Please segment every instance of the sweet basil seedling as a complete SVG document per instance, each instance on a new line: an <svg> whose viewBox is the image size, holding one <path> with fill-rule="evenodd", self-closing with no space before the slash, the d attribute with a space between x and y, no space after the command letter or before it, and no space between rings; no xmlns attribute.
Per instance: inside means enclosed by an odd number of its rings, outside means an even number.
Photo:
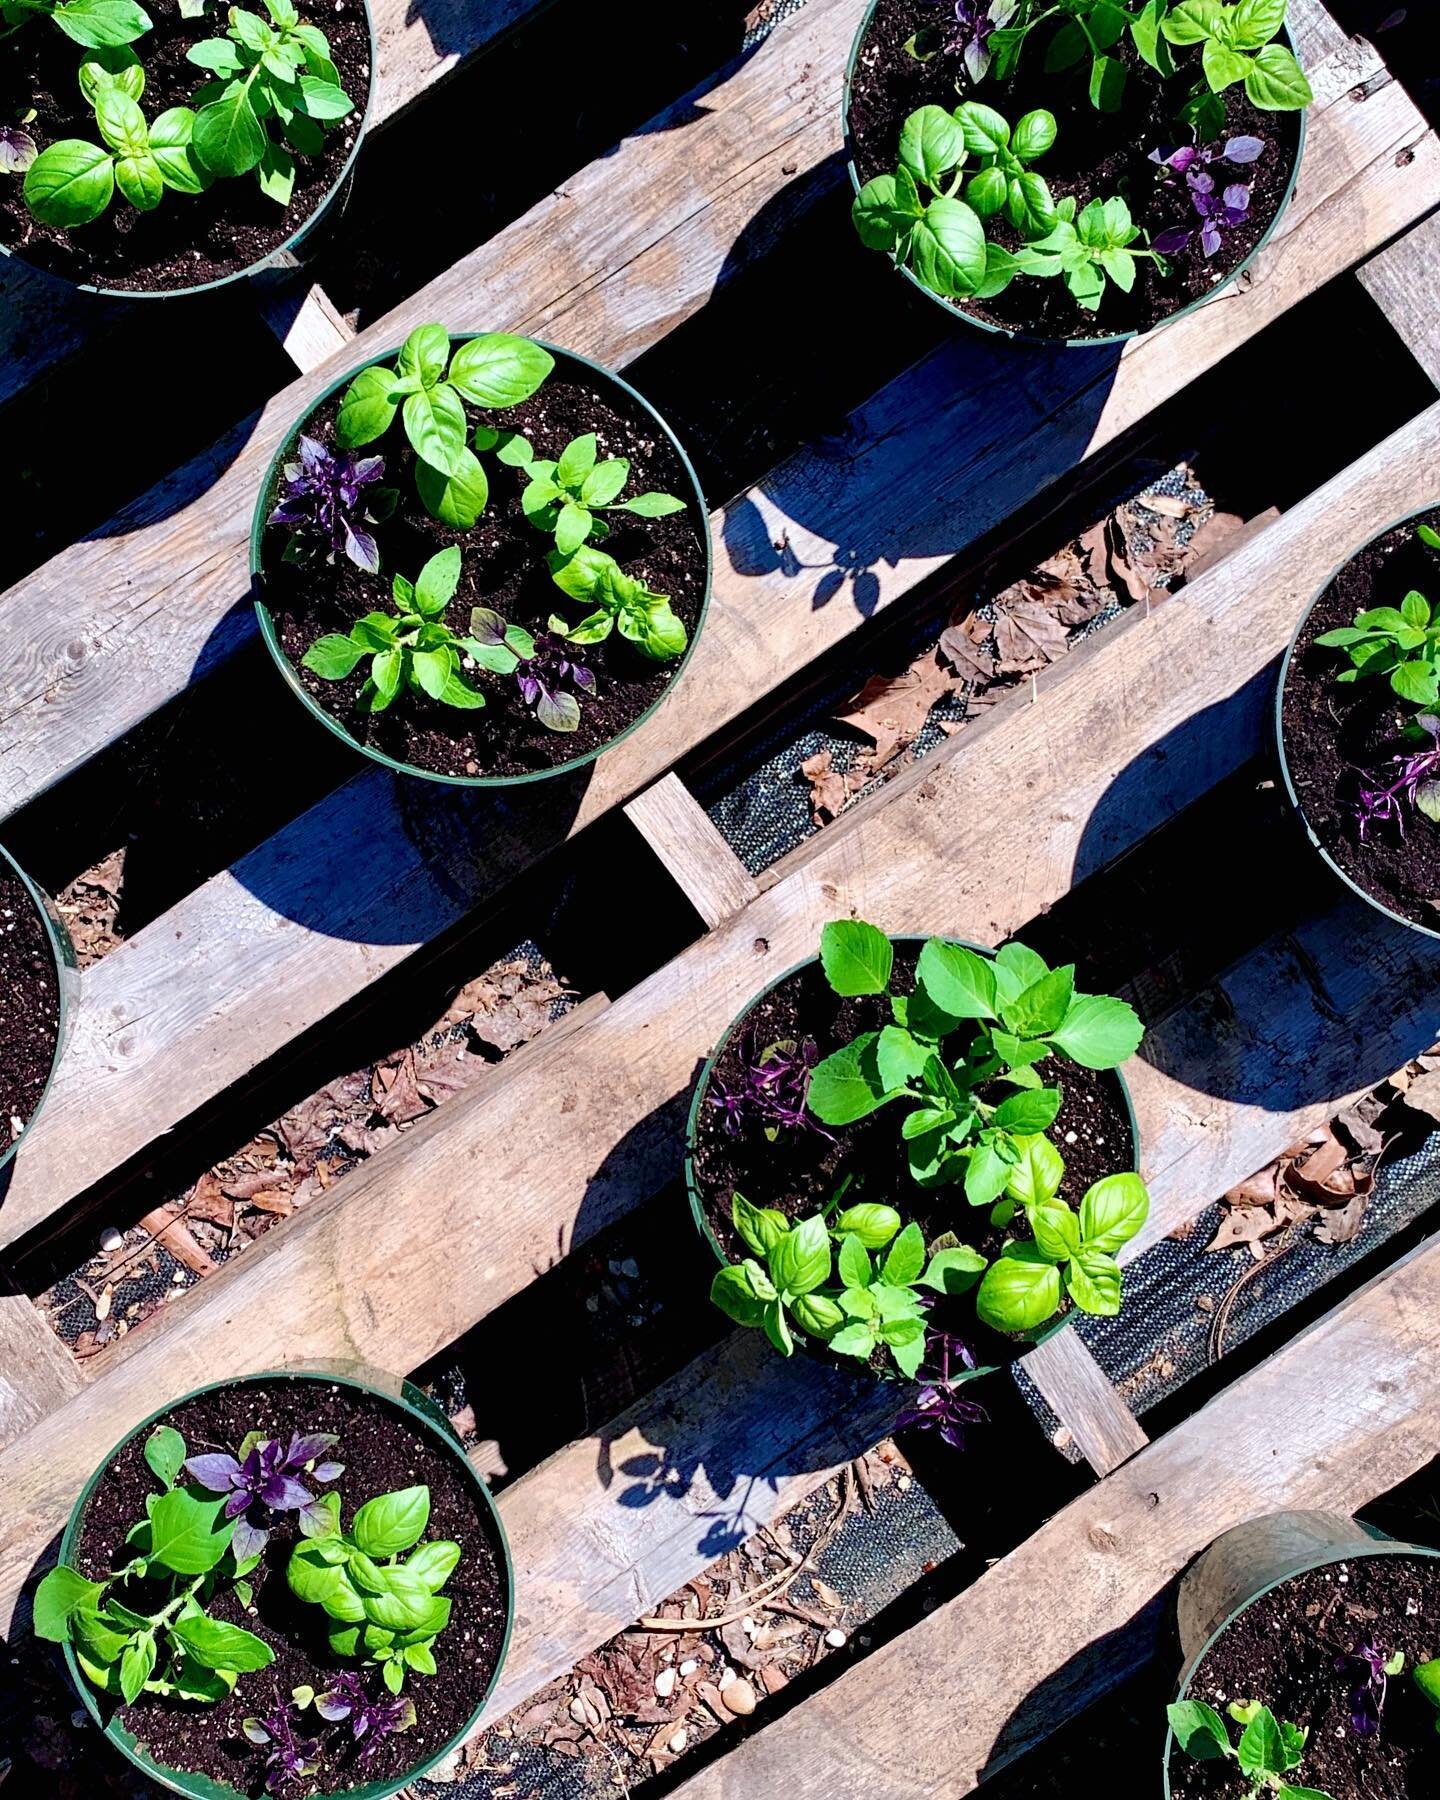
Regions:
<svg viewBox="0 0 1440 1800"><path fill-rule="evenodd" d="M1233 1760L1250 1785L1246 1800L1258 1800L1262 1793L1277 1796L1279 1800L1331 1800L1322 1791L1296 1785L1287 1778L1301 1763L1308 1732L1292 1723L1278 1721L1270 1709L1253 1700L1231 1702L1227 1709L1231 1718L1244 1727L1238 1743L1232 1746L1228 1724L1208 1704L1193 1699L1170 1704L1166 1711L1174 1737L1184 1753L1196 1761Z"/></svg>
<svg viewBox="0 0 1440 1800"><path fill-rule="evenodd" d="M598 439L592 432L570 441L557 460L534 459L524 438L512 438L501 445L501 459L522 469L529 479L521 504L526 516L537 528L554 535L558 556L568 558L590 540L608 535L609 527L601 514L618 510L643 518L661 518L685 510L685 501L664 493L646 492L623 501L620 496L629 478L630 464L624 457L598 460Z"/></svg>

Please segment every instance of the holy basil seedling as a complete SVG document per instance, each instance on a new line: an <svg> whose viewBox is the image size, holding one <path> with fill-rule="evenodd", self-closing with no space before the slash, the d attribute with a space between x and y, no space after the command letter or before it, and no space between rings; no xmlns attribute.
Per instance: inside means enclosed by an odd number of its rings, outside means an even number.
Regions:
<svg viewBox="0 0 1440 1800"><path fill-rule="evenodd" d="M89 48L103 48L131 43L152 28L152 19L134 0L4 0L0 5L0 19L9 29L0 32L1 40L33 17L46 16L74 42Z"/></svg>
<svg viewBox="0 0 1440 1800"><path fill-rule="evenodd" d="M451 349L451 333L441 324L418 326L403 343L393 369L375 363L362 370L346 388L335 423L336 441L349 450L375 442L389 431L398 413L416 457L416 488L423 505L434 519L457 530L471 530L488 502L488 479L476 453L468 444L469 425L464 403L490 409L512 408L534 395L554 369L554 358L540 345L526 338L500 333L480 334ZM479 427L475 439L481 450L493 448L500 439L491 427Z"/></svg>
<svg viewBox="0 0 1440 1800"><path fill-rule="evenodd" d="M1232 1745L1226 1721L1205 1702L1184 1699L1167 1707L1167 1716L1176 1741L1184 1753L1196 1761L1233 1760L1250 1785L1245 1800L1259 1800L1260 1795L1274 1795L1279 1800L1331 1800L1324 1792L1292 1783L1288 1777L1302 1762L1307 1732L1294 1724L1277 1720L1271 1710L1255 1701L1232 1701L1227 1709L1232 1719L1244 1727L1237 1745Z"/></svg>
<svg viewBox="0 0 1440 1800"><path fill-rule="evenodd" d="M259 1558L237 1561L233 1545L236 1523L224 1497L192 1484L176 1485L186 1459L184 1439L172 1427L160 1427L147 1439L143 1456L162 1489L146 1497L146 1515L126 1535L131 1558L99 1579L90 1579L64 1563L44 1577L34 1597L35 1635L52 1642L70 1642L85 1678L102 1691L132 1704L143 1691L183 1701L211 1704L227 1698L241 1673L263 1669L275 1660L271 1647L255 1634L212 1616L206 1610L224 1585L235 1586ZM155 1610L143 1612L125 1602L141 1591Z"/></svg>
<svg viewBox="0 0 1440 1800"><path fill-rule="evenodd" d="M551 619L551 630L575 644L592 644L608 638L614 628L650 660L664 662L684 653L688 640L684 622L674 613L668 596L650 590L644 583L626 574L613 557L586 544L571 553L552 552L549 560L554 581L561 590L581 604L594 609L574 627L567 627L562 619Z"/></svg>
<svg viewBox="0 0 1440 1800"><path fill-rule="evenodd" d="M366 656L371 657L370 672L355 702L359 710L376 713L386 710L403 690L422 693L443 704L468 711L485 706L484 696L461 673L465 659L500 675L514 674L521 661L534 655L534 640L520 626L508 625L489 609L472 610L470 637L461 637L442 618L458 587L463 563L460 547L452 545L428 560L413 583L397 573L392 582L393 614L374 612L357 621L348 635L330 634L316 641L302 659L304 666L325 680L345 680Z"/></svg>
<svg viewBox="0 0 1440 1800"><path fill-rule="evenodd" d="M1213 96L1242 81L1247 98L1258 109L1276 111L1299 110L1311 104L1314 93L1292 52L1274 41L1285 22L1289 0L1240 0L1228 5L1222 0L1181 0L1160 18L1160 30L1167 43L1178 47L1202 45L1203 82Z"/></svg>
<svg viewBox="0 0 1440 1800"><path fill-rule="evenodd" d="M1076 217L1076 199L1070 195L1059 203L1055 227L1048 235L1018 252L1015 260L1019 273L1063 280L1076 302L1088 311L1098 311L1109 277L1125 293L1134 288L1137 258L1145 257L1163 265L1163 259L1155 250L1134 247L1141 235L1123 198L1092 199Z"/></svg>
<svg viewBox="0 0 1440 1800"><path fill-rule="evenodd" d="M147 212L158 207L167 189L192 195L203 190L208 178L194 161L192 141L196 115L187 107L170 108L149 123L122 79L99 80L99 74L92 84L97 128L103 145L80 139L61 139L45 148L27 168L22 192L28 209L40 223L70 230L103 215L117 191L135 210ZM81 70L99 71L99 65L88 61Z"/></svg>
<svg viewBox="0 0 1440 1800"><path fill-rule="evenodd" d="M226 35L197 42L187 53L188 59L214 77L194 96L197 108L192 144L197 163L213 176L237 177L253 171L263 192L283 208L291 203L296 172L294 156L311 157L323 151L325 131L343 122L354 110L354 101L343 91L325 34L315 25L303 23L292 0L264 0L270 22L238 5L229 7ZM269 133L272 122L278 125L283 142Z"/></svg>
<svg viewBox="0 0 1440 1800"><path fill-rule="evenodd" d="M502 447L501 459L521 468L530 479L521 499L526 518L537 528L554 535L557 552L568 558L589 540L607 536L610 528L600 514L617 510L652 520L684 511L686 502L672 495L649 491L623 501L620 496L629 478L630 464L626 458L598 458L598 439L592 432L571 440L557 460L534 459L524 438L512 439Z"/></svg>
<svg viewBox="0 0 1440 1800"><path fill-rule="evenodd" d="M1360 612L1351 627L1342 627L1320 635L1314 641L1318 647L1345 649L1352 665L1337 672L1336 681L1350 684L1366 676L1387 675L1394 693L1414 705L1433 707L1440 701L1440 623L1425 597L1412 589L1397 607L1379 607Z"/></svg>

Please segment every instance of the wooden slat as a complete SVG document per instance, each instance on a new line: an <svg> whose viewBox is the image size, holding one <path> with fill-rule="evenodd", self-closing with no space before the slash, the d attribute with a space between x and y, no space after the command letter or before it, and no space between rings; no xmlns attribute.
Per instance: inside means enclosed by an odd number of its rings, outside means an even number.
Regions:
<svg viewBox="0 0 1440 1800"><path fill-rule="evenodd" d="M1350 1513L1423 1467L1440 1449L1440 1244L1432 1239L1067 1508L961 1594L678 1788L685 1800L746 1800L755 1794L829 1797L839 1781L855 1800L933 1800L969 1792L1147 1660L1154 1638L1153 1599L1190 1560L1224 1530L1260 1513L1302 1507Z"/></svg>
<svg viewBox="0 0 1440 1800"><path fill-rule="evenodd" d="M897 380L850 421L846 454L802 452L713 522L724 543L709 621L678 691L649 723L596 765L581 794L472 805L423 801L379 772L363 774L228 872L218 876L95 968L76 1038L0 1220L0 1244L13 1238L343 1002L558 841L635 794L694 746L948 560L1281 312L1440 188L1440 154L1429 136L1403 171L1394 168L1394 142L1412 135L1418 118L1399 88L1388 82L1363 101L1334 100L1317 116L1299 199L1248 292L1221 300L1124 352L1009 353L967 337ZM0 721L0 785L28 793L55 747L45 709L24 706ZM96 660L103 692L86 675L80 683L99 714L145 685L141 670L119 683L114 655L149 657L155 631L186 630L182 607L139 622L132 645L111 644ZM834 545L864 546L872 588L862 612L843 591L816 612L808 588L837 559ZM843 0L817 0L773 35L744 73L780 55L804 21L818 32ZM61 689L51 710L63 738L88 730ZM772 548L785 534L808 575L796 578ZM209 564L183 592L202 614ZM360 843L371 878L360 893L349 878ZM1344 58L1315 73L1319 92L1351 68ZM28 615L35 594L22 587L11 592ZM428 840L408 806L432 821ZM475 864L455 870L472 843ZM412 927L395 943L396 919Z"/></svg>
<svg viewBox="0 0 1440 1800"><path fill-rule="evenodd" d="M347 348L353 340L355 332L321 286L313 285L303 292L287 291L270 296L260 307L266 321L299 370L308 372Z"/></svg>
<svg viewBox="0 0 1440 1800"><path fill-rule="evenodd" d="M673 771L626 805L627 815L706 924L711 929L745 906L759 891L752 877L677 775Z"/></svg>
<svg viewBox="0 0 1440 1800"><path fill-rule="evenodd" d="M72 1397L84 1384L79 1365L57 1338L47 1320L26 1295L0 1291L0 1448Z"/></svg>
<svg viewBox="0 0 1440 1800"><path fill-rule="evenodd" d="M390 122L468 57L490 46L525 16L549 4L549 0L372 0L377 36L379 77L369 130L373 131ZM70 357L144 302L112 302L78 292L70 285L11 258L0 260L0 405Z"/></svg>
<svg viewBox="0 0 1440 1800"><path fill-rule="evenodd" d="M1077 1332L1070 1329L1032 1351L1024 1359L1024 1369L1097 1474L1107 1475L1147 1445L1149 1438Z"/></svg>
<svg viewBox="0 0 1440 1800"><path fill-rule="evenodd" d="M396 1368L421 1364L549 1265L673 1178L694 1064L768 975L812 952L823 921L853 911L895 931L935 930L999 939L1072 884L1078 843L1087 869L1128 848L1260 746L1270 666L1310 588L1373 524L1428 491L1440 442L1440 404L1200 581L1141 629L1119 629L1057 666L1032 705L996 710L991 727L958 738L858 831L831 828L787 879L613 1005L547 1061L542 1038L526 1074L492 1095L461 1095L409 1138L401 1155L375 1160L118 1346L100 1379L7 1453L15 1523L0 1523L0 1592L10 1595L95 1455L125 1422L193 1383L288 1358L350 1357ZM1254 957L1150 1035L1147 1056L1130 1068L1156 1217L1185 1219L1292 1140L1296 1126L1371 1072L1357 1066L1361 1049L1383 1074L1435 1039L1440 950L1415 934L1381 930L1372 911L1352 899ZM1028 793L1025 837L1000 854L974 785ZM546 1132L563 1133L563 1153L546 1154Z"/></svg>
<svg viewBox="0 0 1440 1800"><path fill-rule="evenodd" d="M1359 267L1359 279L1426 373L1440 388L1440 318L1435 299L1440 289L1440 214L1434 214Z"/></svg>

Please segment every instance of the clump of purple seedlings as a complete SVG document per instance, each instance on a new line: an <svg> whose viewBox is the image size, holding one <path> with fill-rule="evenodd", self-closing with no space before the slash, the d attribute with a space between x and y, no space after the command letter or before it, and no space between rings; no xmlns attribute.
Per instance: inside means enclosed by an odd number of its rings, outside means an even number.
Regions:
<svg viewBox="0 0 1440 1800"><path fill-rule="evenodd" d="M1387 783L1384 774L1361 774L1354 812L1360 841L1364 843L1370 830L1378 825L1394 823L1402 839L1405 835L1405 809L1407 805L1440 823L1440 716L1421 713L1414 721L1432 740L1430 747L1394 757L1389 768L1396 778Z"/></svg>
<svg viewBox="0 0 1440 1800"><path fill-rule="evenodd" d="M1371 1643L1361 1640L1349 1655L1336 1656L1335 1663L1336 1670L1354 1676L1350 1698L1352 1730L1360 1737L1373 1737L1378 1735L1382 1722L1389 1676L1400 1672L1404 1664L1403 1652L1391 1654Z"/></svg>
<svg viewBox="0 0 1440 1800"><path fill-rule="evenodd" d="M1264 140L1242 136L1207 145L1184 145L1172 150L1157 148L1150 153L1150 160L1160 166L1162 186L1174 187L1182 176L1194 212L1199 216L1200 247L1207 259L1216 255L1223 246L1225 233L1248 220L1251 192L1249 184L1232 182L1217 194L1215 177L1210 171L1210 165L1222 162L1241 167L1254 162L1265 152ZM1153 247L1162 256L1177 256L1186 250L1195 234L1195 228L1174 227L1157 235Z"/></svg>
<svg viewBox="0 0 1440 1800"><path fill-rule="evenodd" d="M720 1109L724 1128L731 1136L739 1136L749 1125L758 1125L770 1141L776 1141L781 1131L812 1131L832 1142L834 1138L806 1108L811 1072L820 1059L814 1039L799 1040L785 1040L766 1046L757 1053L753 1039L745 1056L742 1084L732 1089L717 1077L712 1083L708 1103Z"/></svg>
<svg viewBox="0 0 1440 1800"><path fill-rule="evenodd" d="M988 72L992 58L989 41L994 31L1009 21L1018 9L1019 0L931 0L953 15L953 20L922 29L907 47L918 60L927 61L940 54L961 54L972 82L980 82Z"/></svg>
<svg viewBox="0 0 1440 1800"><path fill-rule="evenodd" d="M580 704L574 693L564 691L562 684L567 682L581 693L592 696L596 691L596 679L592 669L576 660L566 641L548 632L536 638L533 656L520 664L515 676L523 704L534 708L538 722L554 732L576 731L580 722Z"/></svg>
<svg viewBox="0 0 1440 1800"><path fill-rule="evenodd" d="M228 1495L223 1516L236 1521L231 1545L237 1564L262 1553L277 1515L290 1512L299 1514L302 1531L308 1526L323 1530L329 1515L320 1499L300 1480L301 1476L323 1483L336 1481L345 1465L321 1458L340 1440L333 1433L292 1434L289 1441L266 1439L254 1441L241 1459L227 1453L207 1453L187 1458L184 1467L207 1492Z"/></svg>
<svg viewBox="0 0 1440 1800"><path fill-rule="evenodd" d="M285 464L280 499L266 523L290 525L293 533L285 554L291 561L321 554L332 564L341 553L366 573L377 573L381 565L378 547L370 527L383 520L394 505L394 491L377 487L386 466L383 456L358 457L347 451L337 451L303 434L298 439L299 460Z"/></svg>
<svg viewBox="0 0 1440 1800"><path fill-rule="evenodd" d="M271 1793L278 1793L287 1781L312 1778L320 1769L321 1742L319 1738L302 1738L292 1718L292 1707L279 1701L271 1714L260 1717L248 1717L241 1722L244 1735L251 1743L268 1748L265 1766L265 1789Z"/></svg>
<svg viewBox="0 0 1440 1800"><path fill-rule="evenodd" d="M352 1740L363 1745L359 1753L362 1761L368 1759L387 1736L406 1731L414 1725L416 1716L413 1701L406 1697L387 1698L375 1702L370 1698L359 1676L352 1671L342 1671L336 1678L331 1688L315 1698L316 1711L329 1723L350 1720Z"/></svg>
<svg viewBox="0 0 1440 1800"><path fill-rule="evenodd" d="M895 1428L935 1429L946 1444L958 1451L966 1448L965 1428L987 1421L989 1415L979 1403L965 1398L958 1377L977 1368L973 1354L962 1338L935 1329L927 1333L926 1359L917 1374L923 1384L912 1405L900 1412Z"/></svg>

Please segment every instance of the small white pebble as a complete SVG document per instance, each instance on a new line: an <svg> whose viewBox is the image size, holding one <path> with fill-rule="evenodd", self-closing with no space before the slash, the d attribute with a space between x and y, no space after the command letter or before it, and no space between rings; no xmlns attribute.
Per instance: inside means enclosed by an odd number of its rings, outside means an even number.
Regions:
<svg viewBox="0 0 1440 1800"><path fill-rule="evenodd" d="M736 1678L736 1671L728 1664L722 1664L716 1676L716 1687L723 1694L725 1690Z"/></svg>
<svg viewBox="0 0 1440 1800"><path fill-rule="evenodd" d="M185 1274L182 1268L178 1267L173 1271L172 1278L172 1283L177 1284L183 1284L185 1279Z"/></svg>
<svg viewBox="0 0 1440 1800"><path fill-rule="evenodd" d="M674 1692L677 1678L674 1668L666 1668L659 1671L655 1678L654 1685L657 1696L661 1698L669 1698Z"/></svg>
<svg viewBox="0 0 1440 1800"><path fill-rule="evenodd" d="M837 1627L832 1627L825 1634L825 1643L833 1648L843 1647L847 1641L846 1633Z"/></svg>
<svg viewBox="0 0 1440 1800"><path fill-rule="evenodd" d="M1065 1135L1064 1141L1068 1144L1073 1145L1077 1140L1077 1134L1074 1130L1070 1130Z"/></svg>
<svg viewBox="0 0 1440 1800"><path fill-rule="evenodd" d="M677 1755L684 1751L688 1740L688 1731L682 1726L674 1732L668 1741L667 1748L673 1753Z"/></svg>
<svg viewBox="0 0 1440 1800"><path fill-rule="evenodd" d="M748 1636L752 1638L756 1636L759 1628L753 1617L747 1615L742 1621L742 1628Z"/></svg>
<svg viewBox="0 0 1440 1800"><path fill-rule="evenodd" d="M912 1477L907 1474L902 1474L897 1479L897 1488L902 1492L907 1492L910 1488L912 1484Z"/></svg>
<svg viewBox="0 0 1440 1800"><path fill-rule="evenodd" d="M688 1659L679 1665L679 1676L688 1678L697 1672L699 1667L698 1661L694 1659Z"/></svg>
<svg viewBox="0 0 1440 1800"><path fill-rule="evenodd" d="M122 1234L112 1226L106 1226L99 1235L99 1246L101 1250L110 1253L117 1251L123 1247L124 1240Z"/></svg>

